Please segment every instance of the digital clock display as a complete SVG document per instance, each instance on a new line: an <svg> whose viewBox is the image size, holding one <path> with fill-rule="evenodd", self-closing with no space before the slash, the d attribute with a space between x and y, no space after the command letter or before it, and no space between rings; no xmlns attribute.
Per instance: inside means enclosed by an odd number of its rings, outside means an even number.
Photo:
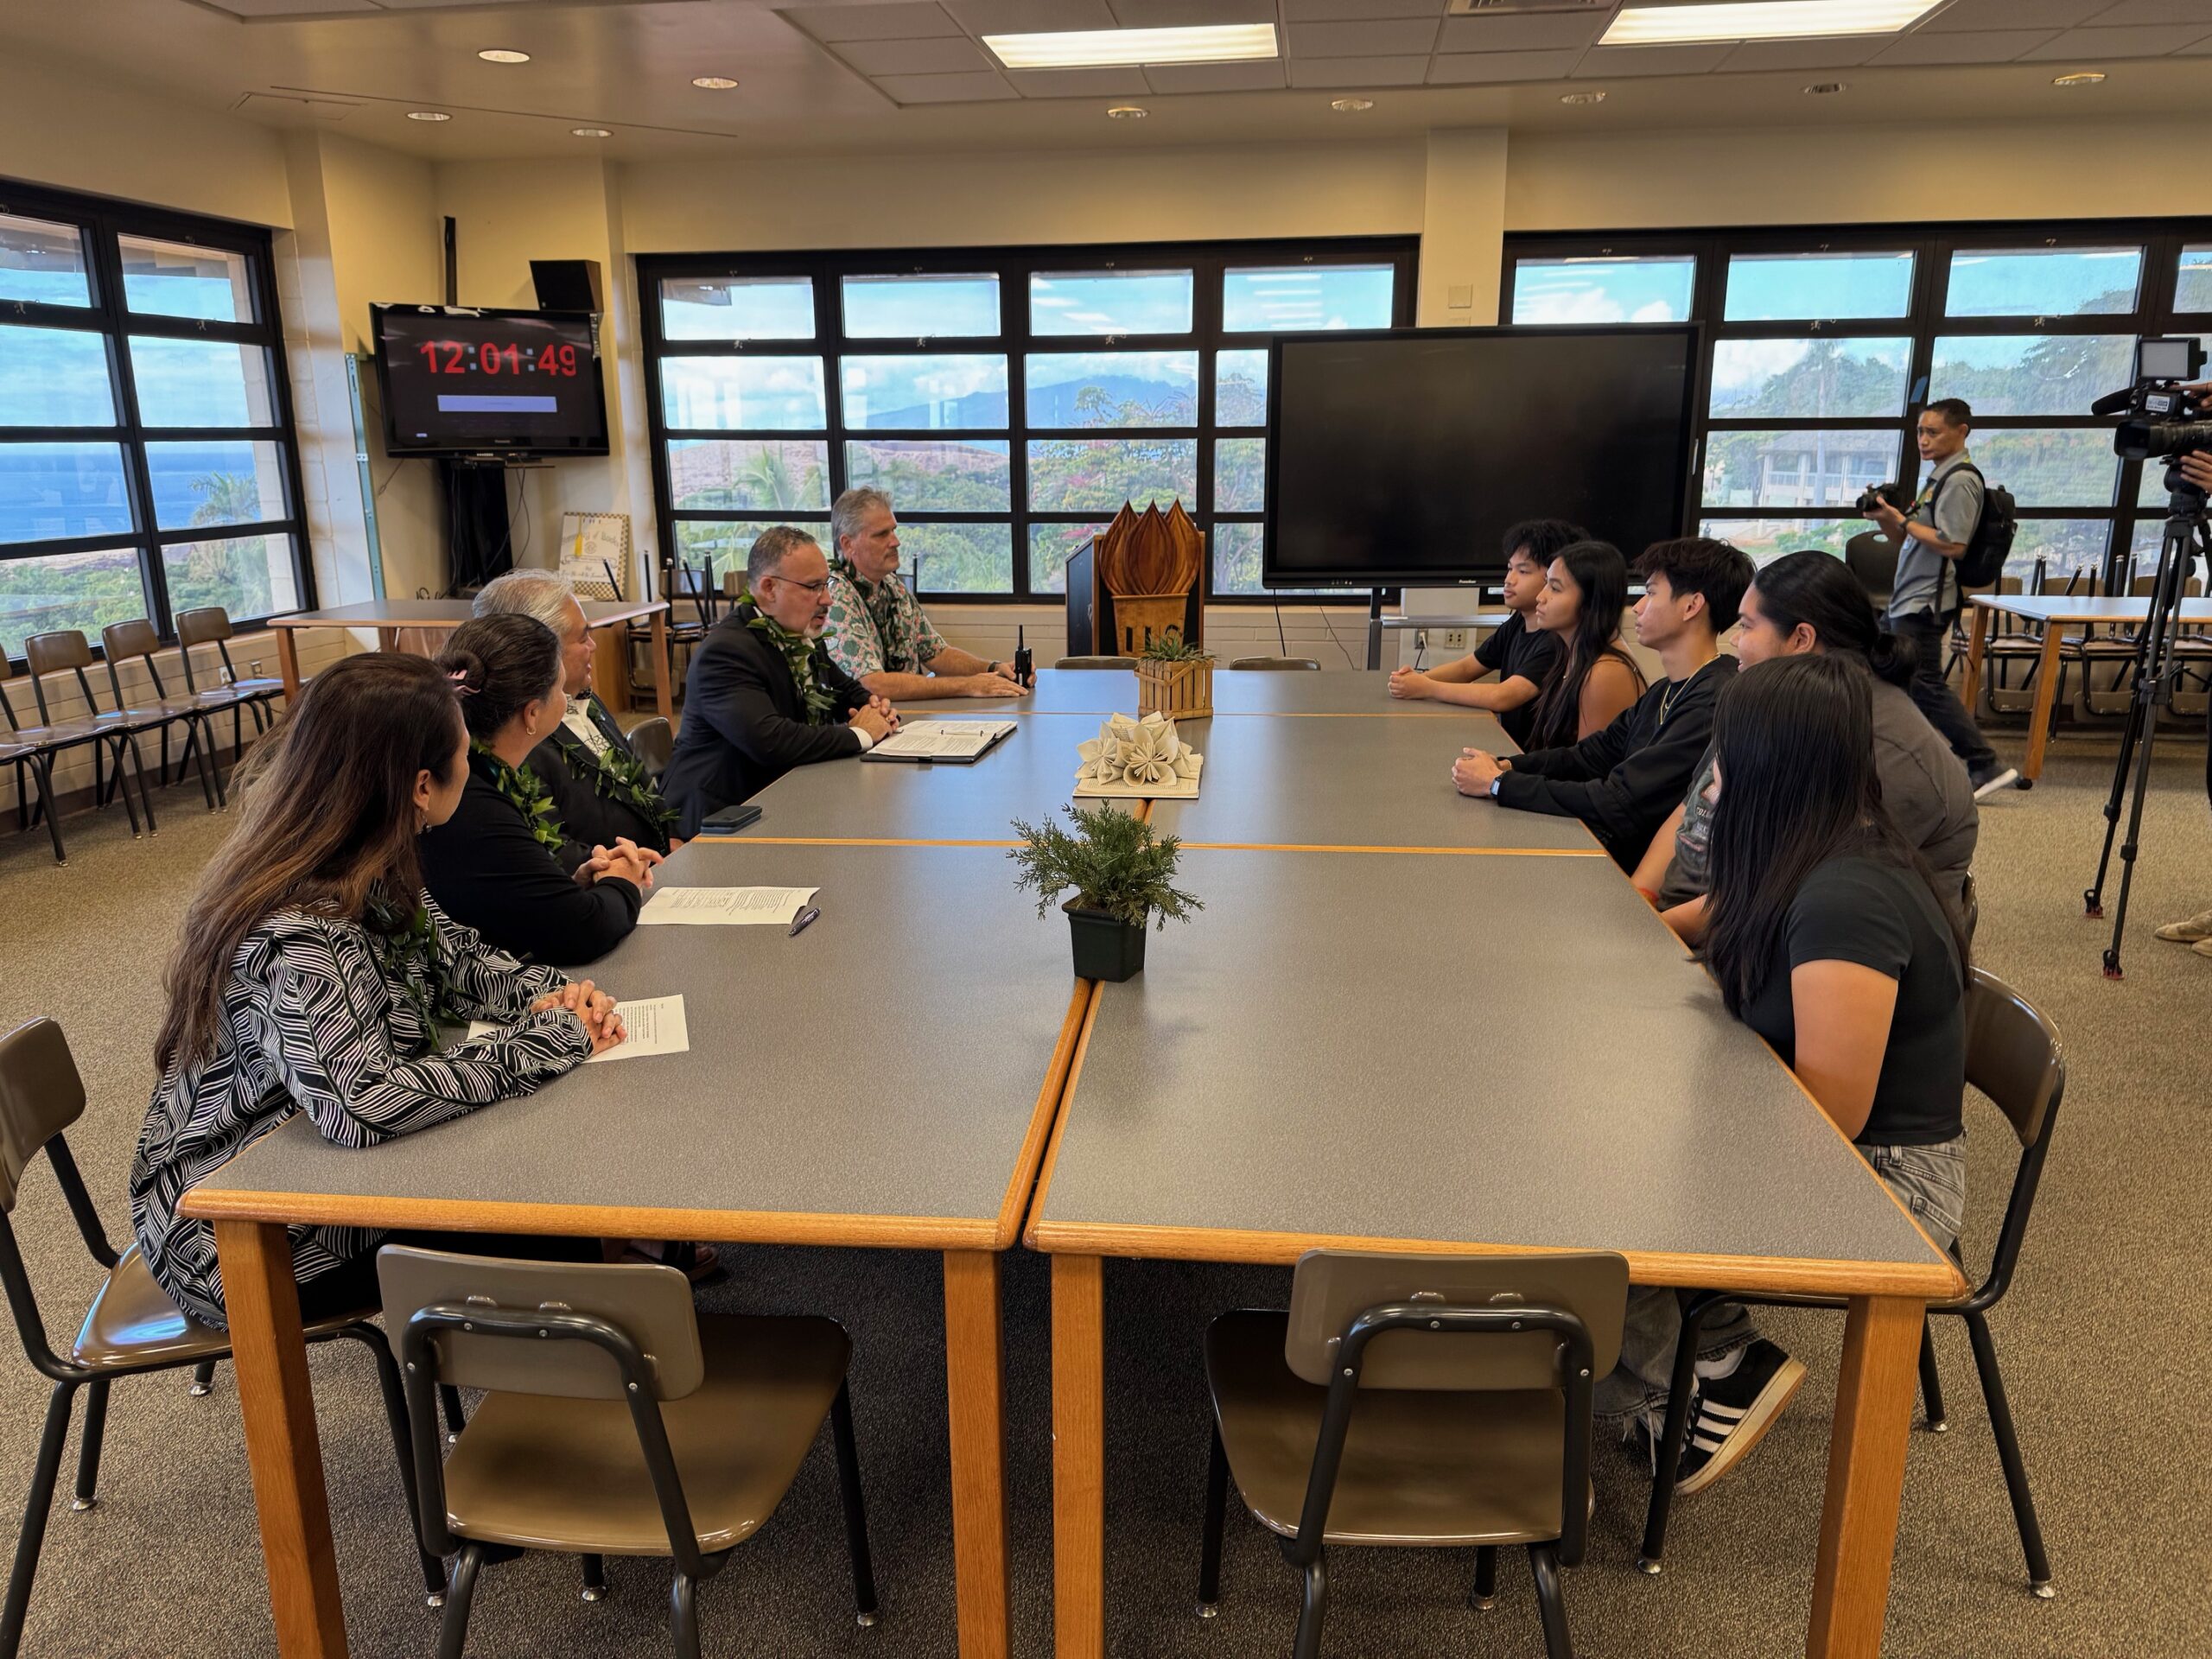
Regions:
<svg viewBox="0 0 2212 1659"><path fill-rule="evenodd" d="M374 307L388 447L397 454L605 454L607 435L594 319L588 315L417 306Z"/></svg>

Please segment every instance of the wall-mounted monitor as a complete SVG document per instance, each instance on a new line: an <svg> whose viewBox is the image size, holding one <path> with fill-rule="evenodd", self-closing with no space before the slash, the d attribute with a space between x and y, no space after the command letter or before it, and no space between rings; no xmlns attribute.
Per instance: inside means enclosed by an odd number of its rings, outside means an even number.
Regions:
<svg viewBox="0 0 2212 1659"><path fill-rule="evenodd" d="M1271 588L1443 586L1498 570L1503 532L1516 521L1543 516L1579 523L1632 558L1651 542L1685 533L1699 334L1694 324L1351 332L1279 336L1272 342L1263 583Z"/></svg>
<svg viewBox="0 0 2212 1659"><path fill-rule="evenodd" d="M378 305L371 307L387 449L391 455L523 457L607 454L609 446L595 318L586 313L493 309L426 305Z"/></svg>

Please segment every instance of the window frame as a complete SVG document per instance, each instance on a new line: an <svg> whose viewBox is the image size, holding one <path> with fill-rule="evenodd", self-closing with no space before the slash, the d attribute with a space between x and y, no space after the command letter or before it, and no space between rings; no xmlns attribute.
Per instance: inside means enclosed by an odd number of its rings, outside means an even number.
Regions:
<svg viewBox="0 0 2212 1659"><path fill-rule="evenodd" d="M1265 350L1273 334L1223 329L1224 272L1250 266L1390 265L1394 270L1392 327L1412 325L1418 275L1418 238L1401 237L639 256L637 263L657 525L665 560L678 556L678 525L775 518L777 509L706 511L676 508L668 457L671 440L817 441L827 444L830 500L849 485L848 442L1006 442L1008 450L1008 506L1004 512L898 510L901 524L1006 524L1011 543L1011 588L1002 594L924 588L933 602L1016 605L1060 604L1061 592L1031 584L1033 527L1100 523L1111 513L1031 509L1029 446L1033 442L1122 437L1194 442L1194 496L1183 503L1206 537L1205 603L1274 605L1281 594L1217 594L1213 587L1217 441L1266 436L1266 425L1216 426L1217 358L1222 351ZM1032 426L1028 420L1029 356L1108 352L1192 353L1198 364L1192 423L1141 427ZM708 430L666 425L660 362L664 356L740 356L813 354L823 359L829 404L825 427L815 431ZM1008 414L1004 428L945 429L848 427L844 416L842 367L845 358L1004 355ZM1037 274L1141 271L1164 268L1192 271L1192 329L1182 334L1046 334L1031 332L1030 277ZM845 335L842 285L844 276L986 275L999 278L1001 329L995 335L931 335L917 340ZM660 299L664 281L802 276L812 281L816 328L812 341L674 340L663 334ZM828 532L826 510L785 512L786 521ZM1263 523L1263 512L1218 514L1220 523Z"/></svg>
<svg viewBox="0 0 2212 1659"><path fill-rule="evenodd" d="M86 251L90 302L83 306L0 299L0 325L50 327L99 336L105 343L117 420L111 426L0 426L0 440L7 443L114 444L119 446L133 527L129 531L0 543L0 563L130 548L137 554L143 611L165 645L176 640L164 553L170 546L257 536L283 536L290 546L296 602L279 610L230 619L240 629L316 602L296 428L274 267L273 237L264 228L0 180L0 212L76 227ZM258 347L266 353L272 422L255 427L149 427L142 419L130 345L132 337L213 341ZM284 514L243 524L162 529L157 516L148 445L176 442L273 443L278 449ZM119 239L125 237L154 239L240 256L245 262L253 317L245 322L134 312L129 308ZM95 653L101 651L96 630L86 630Z"/></svg>

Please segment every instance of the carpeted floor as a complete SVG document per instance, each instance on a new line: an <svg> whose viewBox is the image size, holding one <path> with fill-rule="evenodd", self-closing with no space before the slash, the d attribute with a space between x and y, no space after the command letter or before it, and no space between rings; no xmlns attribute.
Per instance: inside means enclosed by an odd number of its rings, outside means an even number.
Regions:
<svg viewBox="0 0 2212 1659"><path fill-rule="evenodd" d="M1885 1651L1905 1659L2082 1659L2212 1652L2212 1430L2196 1391L2209 1335L2203 1024L2212 1014L2212 963L2150 938L2154 924L2212 902L2200 738L2170 741L2156 777L2124 983L2100 976L2101 934L2079 906L2096 857L2110 751L2095 739L2061 739L2042 785L1993 804L1982 816L1980 958L2046 1008L2068 1039L2072 1081L2018 1287L1993 1321L2060 1587L2055 1602L2031 1600L1962 1331L1938 1326L1954 1430L1914 1436ZM708 1652L747 1656L954 1655L937 1262L890 1253L734 1251L730 1284L706 1294L710 1307L826 1312L847 1322L858 1349L853 1383L886 1618L873 1631L853 1625L831 1462L820 1446L779 1517L702 1597ZM188 1399L181 1375L123 1383L111 1407L100 1507L54 1515L24 1651L46 1656L265 1656L274 1651L234 1395L226 1370L212 1399ZM1233 1518L1218 1619L1192 1618L1205 1439L1198 1335L1213 1312L1284 1295L1287 1273L1119 1262L1109 1266L1109 1601L1114 1654L1234 1659L1287 1652L1296 1599L1292 1575L1256 1525ZM40 835L0 836L0 1026L45 1013L64 1022L92 1101L73 1146L117 1238L127 1230L124 1181L148 1089L160 969L192 877L228 823L172 791L159 838L133 842L117 813L71 820L72 863L57 870ZM1589 1560L1567 1583L1580 1653L1762 1659L1800 1651L1808 1601L1840 1319L1775 1314L1768 1328L1812 1367L1800 1400L1736 1475L1678 1507L1665 1575L1648 1580L1632 1568L1644 1488L1638 1466L1610 1446L1596 1459L1600 1509ZM342 1347L312 1360L353 1651L372 1659L430 1653L434 1641L365 1357ZM1486 1617L1465 1607L1468 1553L1338 1551L1328 1652L1336 1658L1541 1652L1525 1567L1503 1563L1503 1605ZM613 1561L613 1599L585 1605L571 1562L527 1559L488 1573L470 1650L480 1659L664 1653L666 1570L659 1562ZM1050 1651L1050 1521L1047 1300L1042 1261L1017 1251L1006 1273L1016 1651L1034 1659ZM65 1344L96 1277L42 1169L14 1215L54 1340ZM0 1365L0 1487L27 1482L47 1387L20 1358ZM1987 1245L2010 1179L2014 1148L1987 1114L1974 1119L1973 1248ZM1534 1007L1526 1041L1557 1027Z"/></svg>

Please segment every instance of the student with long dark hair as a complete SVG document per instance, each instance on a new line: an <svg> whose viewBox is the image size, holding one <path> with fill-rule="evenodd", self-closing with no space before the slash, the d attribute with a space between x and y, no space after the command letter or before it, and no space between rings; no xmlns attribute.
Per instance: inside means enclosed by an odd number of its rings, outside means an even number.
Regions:
<svg viewBox="0 0 2212 1659"><path fill-rule="evenodd" d="M188 1187L297 1111L340 1146L365 1147L532 1090L623 1036L610 998L547 967L523 968L449 919L421 887L417 837L453 814L467 778L467 741L453 682L425 660L394 652L349 657L323 671L241 769L240 821L200 877L167 977L168 1005L154 1052L160 1076L130 1175L134 1233L155 1279L180 1307L211 1325L226 1324L219 1268L210 1224L178 1216L177 1201ZM293 1264L309 1319L373 1298L372 1254L380 1235L358 1228L291 1228ZM499 1029L439 1052L434 1026L477 1018Z"/></svg>
<svg viewBox="0 0 2212 1659"><path fill-rule="evenodd" d="M1621 553L1609 543L1586 539L1565 548L1552 561L1530 616L1533 628L1559 639L1564 650L1538 693L1525 749L1533 750L1571 746L1604 729L1641 696L1647 688L1641 671L1620 645L1620 617L1627 605L1629 569Z"/></svg>
<svg viewBox="0 0 2212 1659"><path fill-rule="evenodd" d="M1805 652L1746 668L1721 696L1715 728L1707 962L1729 1011L1769 1042L1940 1248L1953 1244L1965 1219L1964 1001L1970 958L1964 931L1932 887L1929 871L1885 810L1875 764L1872 678L1841 655ZM1681 1487L1694 1491L1735 1465L1759 1440L1802 1381L1803 1367L1739 1319L1703 1335ZM1619 1369L1600 1386L1603 1410L1656 1427L1666 1397L1680 1316L1671 1291L1637 1294Z"/></svg>
<svg viewBox="0 0 2212 1659"><path fill-rule="evenodd" d="M1884 631L1866 591L1841 562L1823 551L1806 550L1784 555L1760 569L1741 603L1735 654L1745 668L1776 658L1815 652L1866 669L1871 679L1875 767L1885 806L1902 833L1935 872L1937 892L1947 905L1967 912L1969 873L1978 834L1978 806L1964 766L1909 695L1914 643ZM1633 879L1682 938L1694 944L1703 936L1711 810L1703 798L1711 776L1713 750L1708 749L1681 804L1656 832Z"/></svg>
<svg viewBox="0 0 2212 1659"><path fill-rule="evenodd" d="M504 613L474 619L455 629L436 664L455 684L470 737L467 785L451 817L424 836L421 851L425 884L449 916L479 931L493 945L529 959L563 965L587 963L604 955L632 931L660 855L626 839L590 848L591 856L571 870L559 856L569 841L557 818L551 793L531 768L531 752L562 723L566 709L561 639L541 622L526 613Z"/></svg>

